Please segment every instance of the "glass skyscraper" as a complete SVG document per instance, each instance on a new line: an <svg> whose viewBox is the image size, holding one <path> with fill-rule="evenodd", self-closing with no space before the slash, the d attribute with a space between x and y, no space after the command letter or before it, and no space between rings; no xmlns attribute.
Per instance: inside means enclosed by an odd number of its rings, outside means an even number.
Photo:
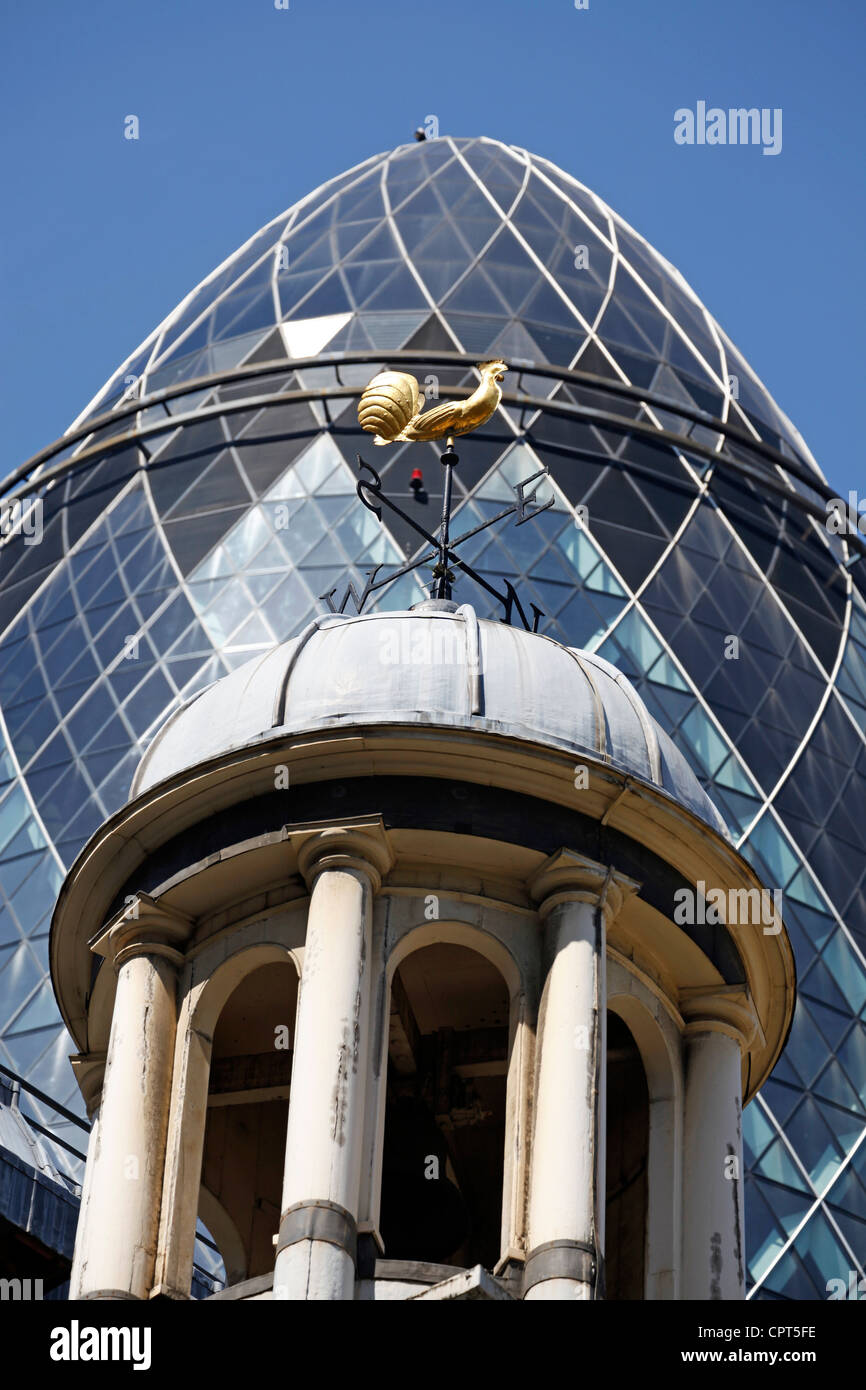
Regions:
<svg viewBox="0 0 866 1390"><path fill-rule="evenodd" d="M538 630L601 654L622 669L688 759L766 884L780 889L798 964L799 1000L787 1051L746 1115L748 1276L754 1297L826 1298L826 1281L866 1266L866 571L862 541L827 530L827 499L834 496L803 440L679 273L595 195L547 161L489 139L436 139L382 154L329 182L272 221L199 285L129 358L62 438L5 480L0 575L0 1061L67 1106L81 1110L48 974L48 923L61 878L92 832L126 800L133 771L153 732L182 699L301 628L380 564L379 578L417 553L416 532L389 513L383 526L356 499L358 451L377 467L388 494L430 531L439 517L439 445L375 448L356 422L358 393L384 367L415 372L431 399L474 387L474 363L499 355L509 364L502 405L489 424L459 445L457 535L514 501L512 485L547 467L555 505L505 534L486 531L462 553L497 588L508 578L542 613ZM378 591L380 608L406 607L424 596L422 570ZM472 589L479 616L502 616Z"/></svg>

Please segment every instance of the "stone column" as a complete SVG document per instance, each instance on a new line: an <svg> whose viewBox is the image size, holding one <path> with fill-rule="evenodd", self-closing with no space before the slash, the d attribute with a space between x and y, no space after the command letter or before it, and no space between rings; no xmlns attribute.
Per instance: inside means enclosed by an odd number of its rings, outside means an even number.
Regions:
<svg viewBox="0 0 866 1390"><path fill-rule="evenodd" d="M189 1299L193 1274L196 1233L200 1199L204 1145L208 1115L208 1102L212 1040L210 1033L192 1025L198 992L193 988L179 1006L173 1070L159 1236L151 1297Z"/></svg>
<svg viewBox="0 0 866 1390"><path fill-rule="evenodd" d="M305 827L291 837L298 850L298 866L311 889L291 1085L282 1205L272 1297L285 1300L349 1300L354 1294L357 1229L368 1053L372 903L394 860L380 818L367 821Z"/></svg>
<svg viewBox="0 0 866 1390"><path fill-rule="evenodd" d="M81 1214L89 1207L96 1166L95 1157L100 1145L100 1111L107 1056L105 1052L89 1054L75 1054L70 1060L91 1124L87 1147L87 1156L83 1178L79 1211L79 1227L77 1233L75 1255L77 1256L81 1226ZM74 1260L70 1278L70 1298L75 1298L76 1278L76 1264Z"/></svg>
<svg viewBox="0 0 866 1390"><path fill-rule="evenodd" d="M686 1020L684 1067L685 1072L683 1182L683 1254L681 1298L688 1300L740 1300L744 1298L743 1163L741 1125L742 1099L742 1053L755 1031L756 1017L740 986L724 987L712 994L690 989L680 1007Z"/></svg>
<svg viewBox="0 0 866 1390"><path fill-rule="evenodd" d="M147 1299L151 1289L158 1228L177 1010L177 973L184 957L176 947L187 937L190 922L143 895L93 943L93 950L113 963L117 982L101 1101L89 1152L70 1283L70 1299Z"/></svg>
<svg viewBox="0 0 866 1390"><path fill-rule="evenodd" d="M638 884L611 869L562 848L543 865L529 884L544 925L544 948L547 967L539 1018L527 1250L523 1296L529 1300L586 1300L602 1296L605 1186L606 927Z"/></svg>

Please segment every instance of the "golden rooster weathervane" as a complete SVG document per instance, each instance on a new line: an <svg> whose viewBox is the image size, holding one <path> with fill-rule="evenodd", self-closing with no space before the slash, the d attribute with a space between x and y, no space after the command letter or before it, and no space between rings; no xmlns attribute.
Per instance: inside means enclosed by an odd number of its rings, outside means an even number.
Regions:
<svg viewBox="0 0 866 1390"><path fill-rule="evenodd" d="M459 461L453 447L454 436L465 434L487 422L503 398L499 384L508 368L500 358L477 365L482 378L480 386L463 402L444 403L424 413L419 408L422 398L417 379L409 373L385 372L378 374L363 391L358 408L359 422L366 431L374 433L376 445L446 439L445 452L440 456L444 471L441 522L436 536L384 494L379 474L358 454L358 467L371 476L359 480L356 491L361 502L382 521L384 505L427 543L416 557L378 579L384 561L369 569L363 591L359 594L351 581L339 605L334 600L336 586L319 597L334 613L343 613L351 597L360 614L368 597L401 577L433 561L431 597L450 602L455 576L452 565L484 590L504 608L504 622L510 623L515 610L524 628L536 631L543 611L532 602L532 619L527 616L510 581L505 580L503 593L459 555L457 547L499 522L513 516L518 527L554 505L554 496L541 503L537 502L537 488L531 485L550 477L546 466L512 487L517 501L456 538L450 536L454 470Z"/></svg>
<svg viewBox="0 0 866 1390"><path fill-rule="evenodd" d="M502 393L499 385L508 367L500 358L478 364L477 370L481 373L481 384L464 402L445 402L424 412L424 400L417 378L409 373L386 371L375 376L362 393L358 407L358 419L363 429L374 434L374 444L381 446L394 443L431 441L466 434L487 422L499 405Z"/></svg>

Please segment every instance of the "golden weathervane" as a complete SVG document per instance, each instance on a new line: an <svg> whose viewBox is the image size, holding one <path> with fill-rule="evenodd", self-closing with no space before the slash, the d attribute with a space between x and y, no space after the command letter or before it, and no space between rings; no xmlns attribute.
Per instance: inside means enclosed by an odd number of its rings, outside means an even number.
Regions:
<svg viewBox="0 0 866 1390"><path fill-rule="evenodd" d="M497 359L478 364L482 379L477 389L464 402L446 402L423 412L423 398L417 378L409 373L385 371L373 378L362 394L358 408L358 419L363 429L374 434L374 444L381 445L402 442L429 441L465 434L486 423L498 406L502 395L499 384L508 368L502 360Z"/></svg>
<svg viewBox="0 0 866 1390"><path fill-rule="evenodd" d="M357 413L362 428L374 434L376 445L446 439L446 448L440 459L444 469L441 520L437 536L382 492L382 481L376 471L358 455L358 467L371 476L358 480L357 491L360 501L382 521L384 505L425 541L417 556L395 570L390 565L383 579L376 576L385 566L382 561L367 571L367 583L360 595L351 582L339 605L335 603L336 586L320 597L333 612L343 613L351 597L359 614L369 596L403 576L433 561L431 596L439 600L452 600L453 566L475 582L505 609L504 621L510 623L515 609L524 629L536 631L543 611L531 603L532 617L527 616L510 581L505 580L503 593L459 555L458 546L499 522L513 516L518 527L555 505L555 496L538 503L536 483L550 476L546 466L512 487L517 501L454 539L450 534L454 470L459 461L453 447L453 436L463 435L484 424L496 410L502 395L499 384L508 368L501 358L478 364L482 384L463 402L444 403L422 413L423 398L413 374L387 371L376 376L363 391ZM420 484L421 469L414 470Z"/></svg>

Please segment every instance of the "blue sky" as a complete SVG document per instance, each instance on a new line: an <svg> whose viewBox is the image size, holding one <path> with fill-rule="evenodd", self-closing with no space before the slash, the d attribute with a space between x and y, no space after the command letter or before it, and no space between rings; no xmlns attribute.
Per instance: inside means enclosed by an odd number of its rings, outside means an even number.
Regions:
<svg viewBox="0 0 866 1390"><path fill-rule="evenodd" d="M320 182L372 154L405 142L427 115L437 114L442 134L495 136L550 158L602 195L681 270L797 425L836 490L866 487L854 413L863 398L864 230L865 218L863 77L866 7L858 0L592 0L579 12L571 0L506 0L485 4L290 0L286 11L269 0L87 0L83 6L44 0L6 7L7 73L0 102L5 159L2 267L4 474L60 434L125 356L196 283L258 227ZM783 108L783 147L775 158L755 147L683 146L674 143L674 111L704 100L710 106ZM141 139L123 140L124 116L140 117Z"/></svg>

